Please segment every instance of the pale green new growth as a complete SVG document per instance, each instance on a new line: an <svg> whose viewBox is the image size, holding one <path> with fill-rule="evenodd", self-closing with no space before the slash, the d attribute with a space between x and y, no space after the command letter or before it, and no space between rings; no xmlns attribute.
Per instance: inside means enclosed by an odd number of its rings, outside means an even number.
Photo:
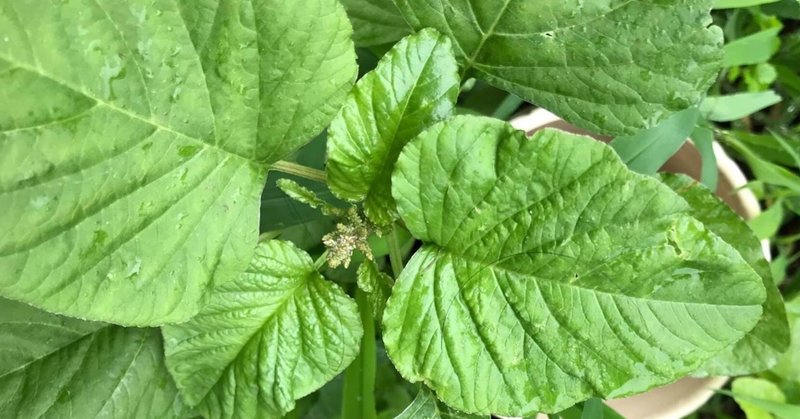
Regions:
<svg viewBox="0 0 800 419"><path fill-rule="evenodd" d="M188 323L163 327L167 365L185 401L199 410L206 418L227 418L280 417L293 409L296 400L318 389L349 365L357 355L362 332L362 327L356 303L336 285L325 280L316 270L314 263L306 253L288 242L271 241L259 244L249 269L235 279L213 289L209 304Z"/></svg>
<svg viewBox="0 0 800 419"><path fill-rule="evenodd" d="M340 198L356 202L364 201L365 212L372 222L381 225L390 225L397 217L390 184L392 168L404 145L425 128L450 116L455 105L459 87L457 66L449 39L433 30L424 30L399 42L381 61L375 69L359 81L329 129L327 170L330 189Z"/></svg>
<svg viewBox="0 0 800 419"><path fill-rule="evenodd" d="M202 0L66 1L0 0L0 199L3 215L0 219L0 294L53 312L128 325L150 325L187 320L201 308L206 290L214 283L224 283L246 266L257 240L259 200L269 164L296 149L324 127L340 106L356 75L350 24L337 0Z"/></svg>
<svg viewBox="0 0 800 419"><path fill-rule="evenodd" d="M737 251L691 216L689 204L657 180L634 173L625 167L610 147L591 139L552 130L540 131L529 139L502 121L472 117L457 117L424 132L403 150L392 177L393 191L401 217L412 234L424 242L396 282L383 316L384 341L389 355L405 379L426 382L443 402L468 413L516 415L559 411L591 396L618 397L641 392L684 376L752 330L761 315L765 292L760 278Z"/></svg>

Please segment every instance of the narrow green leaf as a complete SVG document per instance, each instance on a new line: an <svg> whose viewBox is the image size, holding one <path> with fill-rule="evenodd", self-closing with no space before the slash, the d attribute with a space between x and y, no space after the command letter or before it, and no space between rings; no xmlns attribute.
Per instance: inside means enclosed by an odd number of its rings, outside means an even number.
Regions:
<svg viewBox="0 0 800 419"><path fill-rule="evenodd" d="M432 391L421 385L419 393L410 405L401 413L394 418L397 419L478 419L483 416L466 414L450 408L438 400Z"/></svg>
<svg viewBox="0 0 800 419"><path fill-rule="evenodd" d="M551 130L539 131L530 139L499 120L461 116L436 125L405 146L394 171L392 186L400 215L411 233L423 242L395 284L384 313L384 341L389 355L405 379L430 385L442 401L464 412L521 416L538 412L556 412L590 397L623 397L672 381L692 371L752 329L761 316L765 293L761 280L738 252L692 217L689 205L656 179L634 173L625 167L611 148L589 138Z"/></svg>
<svg viewBox="0 0 800 419"><path fill-rule="evenodd" d="M753 172L759 181L775 185L782 186L796 192L800 193L800 177L785 168L764 160L751 151L746 145L732 137L728 136L725 140L744 157Z"/></svg>
<svg viewBox="0 0 800 419"><path fill-rule="evenodd" d="M354 30L354 39L356 46L366 47L396 42L412 32L410 28L403 18L392 0L342 0Z"/></svg>
<svg viewBox="0 0 800 419"><path fill-rule="evenodd" d="M778 36L783 27L774 27L735 40L726 44L723 48L724 57L723 62L723 67L728 67L757 64L767 62L778 50L780 46L780 38Z"/></svg>
<svg viewBox="0 0 800 419"><path fill-rule="evenodd" d="M583 403L583 408L581 416L581 419L603 419L603 401L598 398L592 398Z"/></svg>
<svg viewBox="0 0 800 419"><path fill-rule="evenodd" d="M723 96L710 96L704 99L700 106L701 114L708 120L719 122L725 122L737 120L745 117L782 101L781 97L772 90L767 91L752 93L740 93Z"/></svg>
<svg viewBox="0 0 800 419"><path fill-rule="evenodd" d="M690 108L675 114L654 127L644 130L632 135L614 138L610 145L631 170L645 174L655 174L682 146L693 130L700 115L698 108Z"/></svg>
<svg viewBox="0 0 800 419"><path fill-rule="evenodd" d="M4 343L0 353L0 415L11 418L90 418L103 417L126 418L178 418L183 409L177 398L177 391L164 366L162 344L157 329L129 329L97 323L85 322L51 314L17 302L0 299L0 341Z"/></svg>
<svg viewBox="0 0 800 419"><path fill-rule="evenodd" d="M389 225L396 217L396 211L390 188L391 172L400 151L407 142L428 126L451 115L459 89L457 66L449 39L433 30L424 30L401 41L381 60L376 69L360 80L330 127L328 143L328 175L329 187L340 198L356 202L364 201L365 214L376 224Z"/></svg>
<svg viewBox="0 0 800 419"><path fill-rule="evenodd" d="M786 403L786 397L777 385L767 380L763 379L748 377L736 378L732 383L731 388L736 401L745 413L747 419L774 419L769 410L763 409L760 404L747 401L748 398L754 398L769 402L782 403ZM745 398L740 397L745 395Z"/></svg>
<svg viewBox="0 0 800 419"><path fill-rule="evenodd" d="M316 271L314 263L306 253L287 242L270 241L259 244L249 269L232 281L218 286L212 291L209 304L189 322L163 327L167 365L185 401L209 418L234 417L280 416L292 410L296 400L316 390L343 370L358 354L358 345L363 332L356 304L337 285L327 281Z"/></svg>
<svg viewBox="0 0 800 419"><path fill-rule="evenodd" d="M714 139L713 131L708 128L697 126L692 133L691 137L701 157L701 181L706 187L712 191L716 191L718 183L719 172L717 164L716 156L713 145Z"/></svg>
<svg viewBox="0 0 800 419"><path fill-rule="evenodd" d="M774 237L782 225L784 214L782 202L778 200L766 210L753 219L747 223L759 239L766 239Z"/></svg>
<svg viewBox="0 0 800 419"><path fill-rule="evenodd" d="M756 6L764 4L773 3L780 0L714 0L714 9L719 9L742 8Z"/></svg>
<svg viewBox="0 0 800 419"><path fill-rule="evenodd" d="M671 114L696 105L716 78L720 66L722 34L718 27L709 26L712 0L671 0L655 2L621 1L564 2L556 0L530 1L496 0L469 1L459 0L394 0L404 17L416 30L432 27L451 37L465 77L475 77L512 93L525 100L548 109L575 125L595 132L612 135L629 135L656 125Z"/></svg>
<svg viewBox="0 0 800 419"><path fill-rule="evenodd" d="M199 311L209 286L228 281L247 266L258 236L259 200L269 165L303 144L328 124L352 85L356 72L350 24L337 0L130 1L119 4L90 0L51 2L0 0L0 113L0 232L0 295L58 313L127 325L154 325L187 320Z"/></svg>
<svg viewBox="0 0 800 419"><path fill-rule="evenodd" d="M662 180L688 202L692 209L692 215L699 220L710 230L736 249L749 266L759 275L768 296L762 305L763 315L757 324L746 336L705 363L695 374L704 376L723 375L742 375L762 371L774 365L788 347L790 339L785 309L781 295L773 281L769 265L764 257L761 243L742 219L736 214L710 190L689 177L681 175L661 175Z"/></svg>
<svg viewBox="0 0 800 419"><path fill-rule="evenodd" d="M717 392L730 396L737 400L737 403L744 402L763 411L774 415L780 419L794 419L800 416L800 406L777 402L743 394L738 394L723 390L717 390Z"/></svg>

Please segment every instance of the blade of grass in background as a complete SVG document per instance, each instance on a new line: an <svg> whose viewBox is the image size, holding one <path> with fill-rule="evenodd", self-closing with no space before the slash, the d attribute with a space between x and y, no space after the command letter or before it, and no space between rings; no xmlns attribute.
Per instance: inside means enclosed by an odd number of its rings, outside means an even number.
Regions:
<svg viewBox="0 0 800 419"><path fill-rule="evenodd" d="M749 7L763 4L774 3L780 0L715 0L713 7L715 9L723 9L738 8Z"/></svg>
<svg viewBox="0 0 800 419"><path fill-rule="evenodd" d="M708 120L719 122L728 122L743 118L765 108L781 102L781 97L772 90L753 93L740 93L731 95L719 96L709 96L700 104L700 112Z"/></svg>
<svg viewBox="0 0 800 419"><path fill-rule="evenodd" d="M693 130L700 114L696 108L690 108L673 115L656 126L639 132L633 135L617 137L610 144L630 169L645 174L655 174L662 165L682 146Z"/></svg>
<svg viewBox="0 0 800 419"><path fill-rule="evenodd" d="M701 182L711 190L715 192L718 182L718 170L716 156L713 147L713 131L707 127L697 126L692 133L691 137L701 157Z"/></svg>
<svg viewBox="0 0 800 419"><path fill-rule="evenodd" d="M782 28L780 27L775 27L758 32L735 40L724 45L723 50L724 55L723 62L723 67L729 67L756 64L767 62L778 50L780 46L780 39L778 35Z"/></svg>

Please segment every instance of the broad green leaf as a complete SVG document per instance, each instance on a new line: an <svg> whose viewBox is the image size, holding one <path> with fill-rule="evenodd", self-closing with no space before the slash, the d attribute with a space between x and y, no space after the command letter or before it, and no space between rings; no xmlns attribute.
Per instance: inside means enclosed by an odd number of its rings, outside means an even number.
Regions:
<svg viewBox="0 0 800 419"><path fill-rule="evenodd" d="M763 4L774 3L780 0L714 0L714 9L719 9L742 8L756 6Z"/></svg>
<svg viewBox="0 0 800 419"><path fill-rule="evenodd" d="M758 32L754 34L743 37L726 44L723 48L724 57L723 60L723 66L728 67L757 64L767 62L778 50L780 46L780 39L778 35L783 27L775 27Z"/></svg>
<svg viewBox="0 0 800 419"><path fill-rule="evenodd" d="M164 365L161 337L156 329L129 329L97 323L84 322L47 313L23 304L7 300L0 300L0 341L4 344L0 356L0 416L11 418L89 418L102 417L125 418L163 418L178 417L183 408L177 400L177 392Z"/></svg>
<svg viewBox="0 0 800 419"><path fill-rule="evenodd" d="M722 96L710 96L704 99L700 106L701 114L707 119L711 121L722 122L728 122L743 118L754 113L778 103L782 100L780 96L772 90L753 93L740 93Z"/></svg>
<svg viewBox="0 0 800 419"><path fill-rule="evenodd" d="M771 371L786 380L800 382L800 297L799 295L786 303L786 309L791 331L792 340L789 348L781 358Z"/></svg>
<svg viewBox="0 0 800 419"><path fill-rule="evenodd" d="M405 144L427 127L450 116L454 108L459 88L457 66L449 39L433 30L424 30L401 41L386 54L375 69L359 81L340 112L333 121L329 130L327 167L329 187L340 198L356 202L364 201L365 214L376 224L389 225L396 217L395 204L391 196L391 172L398 155Z"/></svg>
<svg viewBox="0 0 800 419"><path fill-rule="evenodd" d="M400 14L392 0L341 0L347 11L348 16L353 25L354 33L353 38L357 46L367 47L395 42L411 33L411 29Z"/></svg>
<svg viewBox="0 0 800 419"><path fill-rule="evenodd" d="M432 391L423 386L422 387L414 400L405 410L395 417L395 419L477 419L483 416L467 414L454 410L438 400Z"/></svg>
<svg viewBox="0 0 800 419"><path fill-rule="evenodd" d="M766 291L767 298L762 304L763 314L757 325L742 339L704 364L695 374L702 375L742 375L762 371L769 368L775 364L788 347L790 338L785 308L781 295L773 281L770 267L763 254L761 243L745 222L707 188L689 177L681 175L662 175L662 180L688 202L692 209L692 215L699 220L710 230L735 248L742 257L759 276Z"/></svg>
<svg viewBox="0 0 800 419"><path fill-rule="evenodd" d="M646 129L632 135L617 137L609 145L615 150L622 160L631 170L645 174L655 174L683 145L693 130L700 115L698 108L692 108L676 113L653 128Z"/></svg>
<svg viewBox="0 0 800 419"><path fill-rule="evenodd" d="M761 315L765 292L761 280L736 251L691 216L688 204L657 180L628 170L610 147L591 139L554 130L539 131L530 139L500 120L458 116L423 133L403 149L393 176L393 191L401 217L412 234L424 242L396 282L384 313L384 339L388 353L405 379L427 383L445 403L465 412L516 415L559 411L589 397L620 397L641 392L689 373L752 329Z"/></svg>
<svg viewBox="0 0 800 419"><path fill-rule="evenodd" d="M232 281L218 286L212 291L209 304L195 317L185 324L163 326L167 365L185 401L198 409L206 417L279 417L293 409L296 400L316 390L343 370L356 357L362 329L356 304L334 283L326 281L316 270L314 263L306 253L287 242L270 241L259 244L249 269Z"/></svg>
<svg viewBox="0 0 800 419"><path fill-rule="evenodd" d="M786 397L777 385L767 380L758 378L746 377L741 377L734 380L731 386L734 398L746 415L747 419L774 419L769 409L765 410L760 403L751 403L748 398L755 398L760 400L782 404L786 402Z"/></svg>
<svg viewBox="0 0 800 419"><path fill-rule="evenodd" d="M716 76L720 66L722 35L718 27L709 27L711 0L674 0L647 2L621 0L584 1L460 0L395 0L396 5L414 29L432 27L451 37L465 77L476 77L555 113L575 125L603 134L626 135L654 126L671 114L697 104Z"/></svg>
<svg viewBox="0 0 800 419"><path fill-rule="evenodd" d="M307 141L331 119L352 83L357 70L345 12L336 0L195 1L135 0L123 4L104 1L43 2L32 0L0 0L0 137L0 232L0 295L58 313L128 325L148 325L185 321L199 310L210 284L228 281L247 265L258 235L259 199L269 164Z"/></svg>

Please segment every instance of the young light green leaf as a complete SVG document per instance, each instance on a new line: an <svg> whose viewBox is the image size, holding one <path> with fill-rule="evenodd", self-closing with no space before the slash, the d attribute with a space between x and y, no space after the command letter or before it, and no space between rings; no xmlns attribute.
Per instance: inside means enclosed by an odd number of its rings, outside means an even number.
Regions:
<svg viewBox="0 0 800 419"><path fill-rule="evenodd" d="M270 241L259 244L249 269L232 281L218 286L212 291L209 304L195 317L186 324L163 326L167 364L185 401L209 418L266 416L279 417L293 409L296 400L316 390L346 368L358 353L362 330L357 305L336 284L327 281L316 271L314 263L306 253L287 242Z"/></svg>
<svg viewBox="0 0 800 419"><path fill-rule="evenodd" d="M479 2L458 0L395 0L400 11L415 30L432 26L453 39L457 56L466 76L478 78L553 112L575 125L600 133L625 136L656 125L671 114L697 104L715 78L720 65L722 37L718 27L709 27L711 0L672 0L657 2L610 0L588 2L548 0L535 2L515 0L484 0Z"/></svg>
<svg viewBox="0 0 800 419"><path fill-rule="evenodd" d="M786 403L786 397L780 388L776 384L764 379L749 377L741 377L734 380L731 386L734 399L745 413L747 419L774 419L769 408L765 409L761 403L754 403L750 402L750 398L754 398L759 400L781 404Z"/></svg>
<svg viewBox="0 0 800 419"><path fill-rule="evenodd" d="M414 400L405 410L395 417L395 419L478 419L486 416L481 416L468 414L454 410L438 400L432 391L422 385L419 392Z"/></svg>
<svg viewBox="0 0 800 419"><path fill-rule="evenodd" d="M326 201L317 196L316 192L299 184L293 180L284 178L279 180L275 183L281 190L292 199L298 202L302 203L320 211L323 215L330 216L343 216L346 211L335 207Z"/></svg>
<svg viewBox="0 0 800 419"><path fill-rule="evenodd" d="M662 175L661 179L690 204L692 215L703 223L707 228L736 249L742 257L759 276L766 291L767 299L762 303L763 314L757 325L743 338L704 364L695 374L704 376L723 375L742 375L762 371L769 368L775 364L788 347L790 339L786 313L781 295L773 281L769 265L764 256L760 241L742 219L737 215L710 190L689 177L681 175Z"/></svg>
<svg viewBox="0 0 800 419"><path fill-rule="evenodd" d="M775 27L758 32L735 40L726 44L723 48L724 57L723 60L723 66L728 67L757 64L767 62L777 51L780 46L780 39L778 35L783 27Z"/></svg>
<svg viewBox="0 0 800 419"><path fill-rule="evenodd" d="M0 340L5 345L0 353L0 416L19 418L87 418L104 417L127 418L168 418L179 417L182 407L177 400L177 392L163 363L162 342L156 329L128 329L96 323L84 322L51 314L17 302L0 299Z"/></svg>
<svg viewBox="0 0 800 419"><path fill-rule="evenodd" d="M333 121L329 130L327 171L330 189L340 198L356 202L363 201L366 215L376 224L387 225L396 219L395 204L391 196L391 172L398 155L405 144L427 127L450 116L454 108L459 88L457 66L449 39L433 30L424 30L401 41L385 55L376 68L359 81L341 111Z"/></svg>
<svg viewBox="0 0 800 419"><path fill-rule="evenodd" d="M690 108L675 114L653 127L628 136L623 136L615 138L610 145L631 170L645 174L655 174L683 145L693 130L700 115L698 108Z"/></svg>
<svg viewBox="0 0 800 419"><path fill-rule="evenodd" d="M373 315L375 319L381 319L386 301L391 291L392 278L388 275L380 271L374 261L370 260L365 260L359 267L357 273L357 284L359 288L367 294L366 299L371 308Z"/></svg>
<svg viewBox="0 0 800 419"><path fill-rule="evenodd" d="M402 375L410 381L425 381L445 403L465 412L516 415L559 411L591 396L621 398L682 377L753 329L761 315L765 292L761 280L736 251L691 216L688 204L658 180L629 171L610 147L591 139L554 130L539 131L530 139L499 120L459 116L424 132L403 150L393 175L393 191L401 216L412 235L424 241L396 283L383 315L385 348Z"/></svg>
<svg viewBox="0 0 800 419"><path fill-rule="evenodd" d="M258 204L268 165L305 142L328 123L354 81L356 66L346 14L336 0L197 1L133 1L113 6L97 1L44 2L0 0L0 85L0 200L4 216L0 220L0 295L70 316L129 325L150 325L187 320L198 311L210 283L227 281L247 265L258 235Z"/></svg>
<svg viewBox="0 0 800 419"><path fill-rule="evenodd" d="M701 114L707 119L711 121L722 122L734 121L745 117L782 101L781 97L772 90L767 91L751 93L740 93L722 96L710 96L704 99L700 106Z"/></svg>
<svg viewBox="0 0 800 419"><path fill-rule="evenodd" d="M348 16L353 25L354 31L353 38L356 46L367 47L396 42L412 32L410 28L403 18L392 0L341 0L347 11Z"/></svg>

